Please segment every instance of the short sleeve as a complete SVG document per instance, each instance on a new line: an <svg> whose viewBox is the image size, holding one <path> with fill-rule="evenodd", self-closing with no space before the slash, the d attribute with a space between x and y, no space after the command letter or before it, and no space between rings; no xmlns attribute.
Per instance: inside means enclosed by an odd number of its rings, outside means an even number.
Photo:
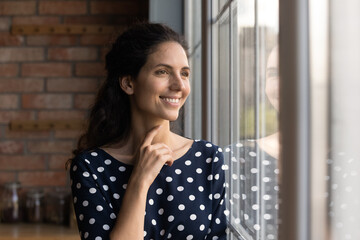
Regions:
<svg viewBox="0 0 360 240"><path fill-rule="evenodd" d="M113 211L111 204L107 203L96 181L96 176L92 170L90 161L79 157L77 157L72 162L70 171L71 185L74 207L80 235L82 239L89 239L102 240L109 239L110 230L112 229L116 216Z"/></svg>
<svg viewBox="0 0 360 240"><path fill-rule="evenodd" d="M223 169L224 161L224 157L221 148L218 149L213 159L213 167L212 174L213 178L212 189L212 205L213 211L210 225L209 229L209 233L206 239L226 239L226 234L227 222L225 212L226 208L225 203L225 174Z"/></svg>

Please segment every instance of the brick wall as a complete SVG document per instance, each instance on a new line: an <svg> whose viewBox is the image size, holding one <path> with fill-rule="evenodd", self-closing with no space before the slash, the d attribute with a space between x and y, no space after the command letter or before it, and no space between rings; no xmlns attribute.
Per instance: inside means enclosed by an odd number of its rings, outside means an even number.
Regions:
<svg viewBox="0 0 360 240"><path fill-rule="evenodd" d="M112 34L104 35L12 35L10 31L12 25L27 24L45 25L50 24L97 24L121 26L127 25L136 20L147 19L148 5L146 0L116 0L112 1L80 0L76 1L68 0L1 0L0 5L0 186L9 181L20 181L25 190L30 187L42 187L48 189L57 186L66 186L68 182L68 177L64 167L66 161L70 157L80 131L59 130L45 131L9 131L9 122L13 120L84 119L101 81L104 76L104 68L103 61L107 44L116 35Z"/></svg>

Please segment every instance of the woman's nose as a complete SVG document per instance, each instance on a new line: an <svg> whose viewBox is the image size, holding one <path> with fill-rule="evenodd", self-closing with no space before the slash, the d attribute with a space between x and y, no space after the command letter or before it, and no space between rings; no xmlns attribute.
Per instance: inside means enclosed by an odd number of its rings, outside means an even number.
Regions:
<svg viewBox="0 0 360 240"><path fill-rule="evenodd" d="M185 85L183 79L182 79L180 74L174 74L171 78L171 86L170 86L172 90L181 90L185 88Z"/></svg>

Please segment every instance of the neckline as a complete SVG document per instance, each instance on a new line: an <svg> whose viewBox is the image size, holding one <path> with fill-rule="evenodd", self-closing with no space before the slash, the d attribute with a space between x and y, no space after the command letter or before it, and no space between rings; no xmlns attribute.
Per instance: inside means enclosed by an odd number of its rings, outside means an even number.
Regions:
<svg viewBox="0 0 360 240"><path fill-rule="evenodd" d="M180 160L181 160L186 157L190 154L195 145L195 143L199 142L202 140L196 141L198 140L191 140L193 141L191 145L187 151L180 157L174 160L173 165ZM105 155L125 166L132 167L135 165L125 163L117 159L107 152L101 148L96 148Z"/></svg>

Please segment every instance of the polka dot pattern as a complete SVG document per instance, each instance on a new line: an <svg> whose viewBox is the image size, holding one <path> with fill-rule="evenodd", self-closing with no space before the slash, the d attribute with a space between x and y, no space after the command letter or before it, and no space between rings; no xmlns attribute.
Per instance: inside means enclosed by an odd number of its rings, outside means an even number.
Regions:
<svg viewBox="0 0 360 240"><path fill-rule="evenodd" d="M146 204L144 231L144 240L166 239L226 239L226 222L224 198L225 194L225 179L224 158L220 149L211 143L201 140L196 140L188 151L188 152L174 162L172 166L164 165L159 174L149 189ZM133 167L115 159L102 149L96 149L91 152L86 152L78 155L72 163L70 170L74 200L74 206L80 232L82 239L109 239L109 234L116 221Z"/></svg>

